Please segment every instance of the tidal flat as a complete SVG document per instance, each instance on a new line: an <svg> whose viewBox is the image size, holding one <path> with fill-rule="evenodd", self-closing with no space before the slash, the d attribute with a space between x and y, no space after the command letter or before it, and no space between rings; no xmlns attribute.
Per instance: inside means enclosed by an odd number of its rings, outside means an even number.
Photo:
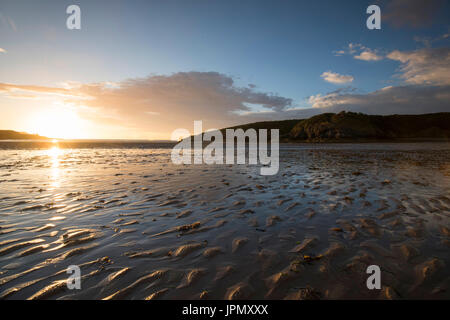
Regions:
<svg viewBox="0 0 450 320"><path fill-rule="evenodd" d="M171 163L170 148L151 145L104 145L100 147L81 145L42 147L37 143L0 142L0 299L416 299L450 299L450 143L288 144L280 145L280 169L276 176L262 176L257 165L175 165ZM366 267L373 264L381 267L381 290L368 290ZM68 290L66 268L74 264L81 268L81 290Z"/></svg>

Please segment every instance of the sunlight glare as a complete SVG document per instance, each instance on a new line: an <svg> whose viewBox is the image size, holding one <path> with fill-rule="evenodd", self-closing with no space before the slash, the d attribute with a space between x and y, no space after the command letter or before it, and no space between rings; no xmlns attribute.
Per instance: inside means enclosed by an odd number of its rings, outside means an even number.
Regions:
<svg viewBox="0 0 450 320"><path fill-rule="evenodd" d="M60 183L60 167L59 169L60 160L59 158L62 154L63 153L61 149L56 145L47 150L48 157L49 155L52 166L51 167L51 178L50 176L51 182L51 186L55 188L59 187Z"/></svg>
<svg viewBox="0 0 450 320"><path fill-rule="evenodd" d="M33 120L34 128L33 132L36 132L40 135L51 138L60 138L64 139L77 138L82 135L82 122L77 113L69 108L61 107L49 110L38 115ZM58 141L54 139L53 142Z"/></svg>

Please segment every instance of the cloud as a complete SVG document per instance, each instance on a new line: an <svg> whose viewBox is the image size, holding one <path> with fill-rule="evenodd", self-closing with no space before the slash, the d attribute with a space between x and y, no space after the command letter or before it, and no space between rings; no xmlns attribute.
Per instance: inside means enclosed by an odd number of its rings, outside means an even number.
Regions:
<svg viewBox="0 0 450 320"><path fill-rule="evenodd" d="M413 84L440 85L450 85L450 48L426 48L408 52L404 52L397 50L393 51L386 56L390 59L401 62L401 73L400 77L405 80L406 83Z"/></svg>
<svg viewBox="0 0 450 320"><path fill-rule="evenodd" d="M427 85L413 84L396 87L387 87L370 93L358 93L353 87L342 87L330 93L313 95L300 104L295 104L291 99L272 93L258 91L248 86L236 86L232 77L216 72L182 72L169 75L155 75L143 78L131 79L112 83L108 82L82 84L71 82L62 87L51 87L28 85L19 85L0 83L0 95L16 98L49 98L70 106L81 119L90 121L98 127L105 128L121 137L134 136L146 137L155 134L162 138L169 138L172 131L178 128L185 128L192 130L193 120L203 120L205 130L211 128L220 128L257 121L306 118L324 112L339 112L344 110L372 114L414 114L450 111L450 85Z"/></svg>
<svg viewBox="0 0 450 320"><path fill-rule="evenodd" d="M397 27L407 26L408 27L423 27L432 24L436 15L444 2L443 0L393 0L385 5L386 9L382 14L382 17L391 24ZM381 1L385 3L387 1Z"/></svg>
<svg viewBox="0 0 450 320"><path fill-rule="evenodd" d="M355 60L356 59L367 61L378 61L384 58L378 55L374 52L369 49L365 51L363 51L358 55L354 56Z"/></svg>
<svg viewBox="0 0 450 320"><path fill-rule="evenodd" d="M45 98L51 96L55 96L63 98L80 99L89 99L89 97L77 92L63 88L55 88L43 86L27 85L20 85L5 83L0 83L0 93L12 98L25 98L36 99Z"/></svg>
<svg viewBox="0 0 450 320"><path fill-rule="evenodd" d="M400 73L400 78L404 79L406 83L411 84L438 85L446 85L450 84L450 48L446 47L436 48L430 48L432 42L448 39L448 33L433 39L415 37L416 41L422 42L428 45L428 47L412 51L403 51L395 50L383 56L377 53L380 50L375 50L368 48L361 44L357 43L349 43L347 47L343 50L335 51L335 55L351 54L356 59L366 61L379 61L385 58L401 62ZM324 78L325 72L322 76Z"/></svg>
<svg viewBox="0 0 450 320"><path fill-rule="evenodd" d="M441 112L450 112L450 86L425 86L407 85L409 86L387 87L373 92L365 93L346 93L334 92L324 95L318 94L308 98L308 102L312 108L301 108L294 110L287 110L284 114L282 118L286 119L305 118L315 115L327 112L334 112L347 111L360 112L368 114L386 115L393 114L417 114ZM269 119L278 119L273 114Z"/></svg>
<svg viewBox="0 0 450 320"><path fill-rule="evenodd" d="M343 50L336 50L338 51L334 51L334 55L337 56L341 56L345 54L346 52Z"/></svg>
<svg viewBox="0 0 450 320"><path fill-rule="evenodd" d="M324 95L318 94L310 97L306 100L311 107L294 108L286 110L280 113L264 114L248 114L240 120L240 124L255 121L277 120L290 119L303 119L323 113L330 112L337 113L343 111L361 112L367 114L383 115L400 114L419 114L441 112L450 112L450 86L422 86L408 85L410 86L388 87L372 92L366 93L355 93L350 90L339 90Z"/></svg>
<svg viewBox="0 0 450 320"><path fill-rule="evenodd" d="M313 108L340 110L342 108L346 110L375 114L412 113L422 113L444 111L450 111L450 95L449 86L419 86L411 85L409 86L391 86L372 92L364 94L346 93L340 93L334 92L324 95L317 95L309 97L308 101Z"/></svg>
<svg viewBox="0 0 450 320"><path fill-rule="evenodd" d="M433 86L428 87L418 86L400 86L398 87L388 87L366 94L347 94L330 96L326 96L321 99L316 99L315 104L318 106L323 105L337 111L343 109L371 114L386 114L405 113L412 114L450 111L450 100L449 87Z"/></svg>
<svg viewBox="0 0 450 320"><path fill-rule="evenodd" d="M337 56L341 56L346 54L351 55L356 59L360 60L369 61L378 61L383 59L383 57L377 54L377 50L373 50L359 43L350 43L342 50L340 50L334 51L334 55Z"/></svg>
<svg viewBox="0 0 450 320"><path fill-rule="evenodd" d="M7 53L7 51L5 49L1 48L0 49L0 53Z"/></svg>
<svg viewBox="0 0 450 320"><path fill-rule="evenodd" d="M130 79L113 83L108 82L84 84L68 82L62 87L49 87L0 84L0 93L12 97L22 97L37 98L50 95L56 96L67 104L82 106L79 110L80 117L109 125L150 130L161 132L170 132L177 128L191 128L194 120L203 120L210 127L222 127L239 118L239 114L252 111L251 105L258 105L261 112L281 112L292 104L292 100L272 93L258 91L252 86L241 87L236 86L232 77L216 72L180 72L170 75L154 75L143 78Z"/></svg>
<svg viewBox="0 0 450 320"><path fill-rule="evenodd" d="M349 75L340 75L340 74L329 71L328 72L324 72L321 76L325 81L336 84L342 84L351 82L354 80L353 76Z"/></svg>
<svg viewBox="0 0 450 320"><path fill-rule="evenodd" d="M446 39L450 37L450 33L446 33L436 37L418 36L413 37L414 41L421 43L424 46L428 48L432 47L432 44L443 41L442 42L446 41Z"/></svg>
<svg viewBox="0 0 450 320"><path fill-rule="evenodd" d="M357 44L353 43L349 43L348 47L348 51L351 55L352 54L356 53L359 48L364 48L362 49L366 48L360 44L356 43Z"/></svg>

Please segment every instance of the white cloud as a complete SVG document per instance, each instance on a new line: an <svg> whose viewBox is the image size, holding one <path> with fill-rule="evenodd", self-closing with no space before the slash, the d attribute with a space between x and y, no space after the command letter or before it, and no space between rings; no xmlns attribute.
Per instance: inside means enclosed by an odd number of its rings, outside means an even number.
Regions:
<svg viewBox="0 0 450 320"><path fill-rule="evenodd" d="M348 47L348 51L351 55L352 54L356 53L359 48L366 48L360 44L356 43L349 43Z"/></svg>
<svg viewBox="0 0 450 320"><path fill-rule="evenodd" d="M373 50L361 44L357 43L350 43L342 50L334 51L335 56L340 56L346 54L351 55L356 59L366 61L378 61L383 59L383 57L376 52L379 50Z"/></svg>
<svg viewBox="0 0 450 320"><path fill-rule="evenodd" d="M382 57L378 55L374 52L368 49L369 50L363 51L358 55L354 56L355 60L356 59L367 61L378 61L382 59Z"/></svg>
<svg viewBox="0 0 450 320"><path fill-rule="evenodd" d="M354 80L353 76L349 75L340 75L340 74L329 71L328 72L324 72L321 76L325 81L336 84L342 84L351 82Z"/></svg>
<svg viewBox="0 0 450 320"><path fill-rule="evenodd" d="M404 52L397 50L393 51L386 56L388 58L402 63L400 77L404 79L406 83L414 84L437 85L450 85L450 48L428 48L416 50L417 51Z"/></svg>

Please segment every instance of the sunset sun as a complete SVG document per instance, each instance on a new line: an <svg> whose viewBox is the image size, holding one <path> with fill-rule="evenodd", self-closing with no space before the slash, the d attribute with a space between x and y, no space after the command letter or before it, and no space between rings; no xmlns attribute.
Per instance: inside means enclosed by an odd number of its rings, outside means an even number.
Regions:
<svg viewBox="0 0 450 320"><path fill-rule="evenodd" d="M71 139L80 137L82 134L82 121L76 112L67 108L61 108L57 109L52 109L37 115L32 119L34 130L37 134L51 138L56 138Z"/></svg>

